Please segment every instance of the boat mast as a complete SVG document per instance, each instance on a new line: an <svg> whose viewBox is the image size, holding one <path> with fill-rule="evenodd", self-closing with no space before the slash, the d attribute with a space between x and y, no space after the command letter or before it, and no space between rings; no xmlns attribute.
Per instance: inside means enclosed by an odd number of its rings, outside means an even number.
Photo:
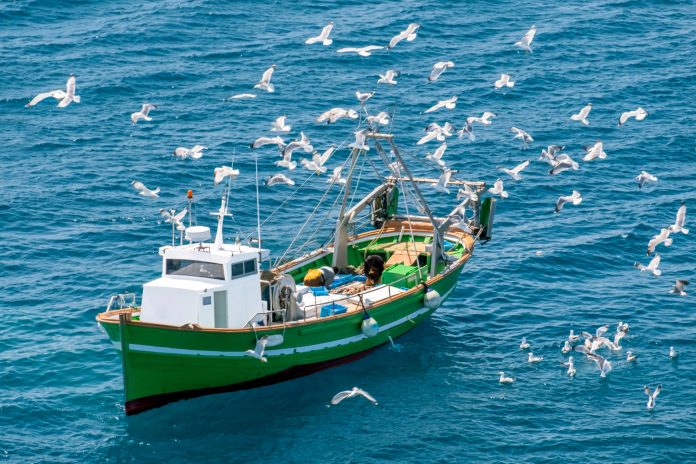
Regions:
<svg viewBox="0 0 696 464"><path fill-rule="evenodd" d="M336 223L333 253L332 266L342 268L347 267L347 244L348 240L347 235L346 207L351 190L352 178L359 154L361 150L358 148L353 148L351 155L351 163L349 172L346 181L344 194L339 216Z"/></svg>
<svg viewBox="0 0 696 464"><path fill-rule="evenodd" d="M218 212L209 213L214 216L218 216L218 222L216 234L214 244L215 249L222 249L223 241L223 232L224 216L233 216L227 211L227 206L231 185L231 179L229 180L227 189L225 194L223 194L220 208Z"/></svg>

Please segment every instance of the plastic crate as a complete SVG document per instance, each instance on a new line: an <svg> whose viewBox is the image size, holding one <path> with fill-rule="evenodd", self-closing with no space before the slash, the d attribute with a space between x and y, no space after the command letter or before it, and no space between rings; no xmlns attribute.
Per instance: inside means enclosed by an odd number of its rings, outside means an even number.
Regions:
<svg viewBox="0 0 696 464"><path fill-rule="evenodd" d="M321 307L320 317L327 317L333 315L342 314L347 311L347 307L336 303L332 303Z"/></svg>

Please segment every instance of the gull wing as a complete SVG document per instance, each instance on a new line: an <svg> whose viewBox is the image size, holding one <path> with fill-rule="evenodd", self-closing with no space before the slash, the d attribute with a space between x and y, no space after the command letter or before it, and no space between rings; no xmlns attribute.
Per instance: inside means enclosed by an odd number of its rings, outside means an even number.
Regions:
<svg viewBox="0 0 696 464"><path fill-rule="evenodd" d="M331 399L331 403L332 405L336 405L338 404L345 399L353 396L354 395L353 391L343 391L338 393Z"/></svg>

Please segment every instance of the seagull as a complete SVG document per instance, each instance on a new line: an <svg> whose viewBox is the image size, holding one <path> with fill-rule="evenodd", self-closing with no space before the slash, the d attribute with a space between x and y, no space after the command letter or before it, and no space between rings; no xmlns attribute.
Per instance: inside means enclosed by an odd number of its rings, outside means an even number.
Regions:
<svg viewBox="0 0 696 464"><path fill-rule="evenodd" d="M324 174L328 169L324 166L325 160L326 162L336 148L332 147L327 150L324 155L319 154L318 152L314 152L313 155L312 160L302 159L301 164L307 169L314 172L318 175Z"/></svg>
<svg viewBox="0 0 696 464"><path fill-rule="evenodd" d="M528 133L521 129L517 128L513 126L511 129L511 132L515 133L514 139L518 139L518 138L522 140L525 147L528 143L533 141L533 139Z"/></svg>
<svg viewBox="0 0 696 464"><path fill-rule="evenodd" d="M441 61L443 62L438 62L433 65L431 72L428 78L428 81L433 82L437 80L442 74L446 70L450 68L454 67L454 63L451 61Z"/></svg>
<svg viewBox="0 0 696 464"><path fill-rule="evenodd" d="M505 377L504 372L500 371L502 372L497 373L500 375L499 382L499 383L504 384L512 384L515 380L514 378L510 377Z"/></svg>
<svg viewBox="0 0 696 464"><path fill-rule="evenodd" d="M348 147L357 149L359 150L368 151L369 147L366 142L366 132L364 128L363 130L355 132L355 141L351 144L348 145Z"/></svg>
<svg viewBox="0 0 696 464"><path fill-rule="evenodd" d="M500 170L509 175L515 180L521 180L522 178L520 174L519 173L523 170L530 164L530 160L526 160L512 169L504 168L499 168Z"/></svg>
<svg viewBox="0 0 696 464"><path fill-rule="evenodd" d="M164 209L160 209L160 214L165 218L165 222L172 223L177 226L182 225L182 220L186 215L189 209L185 208L180 212L175 214L175 210L168 211Z"/></svg>
<svg viewBox="0 0 696 464"><path fill-rule="evenodd" d="M454 109L456 105L457 98L458 97L454 96L448 99L440 101L436 104L429 108L428 110L424 111L424 114L430 113L442 108L445 108L449 110Z"/></svg>
<svg viewBox="0 0 696 464"><path fill-rule="evenodd" d="M131 120L133 124L136 124L140 119L144 119L146 121L150 121L153 119L149 115L150 111L157 108L157 105L146 103L142 105L140 112L135 112L131 114Z"/></svg>
<svg viewBox="0 0 696 464"><path fill-rule="evenodd" d="M566 340L563 347L562 346L562 350L561 350L563 354L566 354L573 350L568 340Z"/></svg>
<svg viewBox="0 0 696 464"><path fill-rule="evenodd" d="M567 362L563 363L563 365L568 367L567 374L568 376L573 377L575 376L576 372L576 370L574 364L574 358L570 355Z"/></svg>
<svg viewBox="0 0 696 464"><path fill-rule="evenodd" d="M613 346L609 348L613 351L619 351L623 348L620 345L620 341L622 338L626 336L626 332L622 331L617 331L615 334L613 342Z"/></svg>
<svg viewBox="0 0 696 464"><path fill-rule="evenodd" d="M581 346L576 346L574 350L583 352L588 355L593 353L603 345L613 350L615 349L614 344L607 338L602 335L609 329L607 325L597 328L594 336L589 333L584 331L581 333L585 340L585 345Z"/></svg>
<svg viewBox="0 0 696 464"><path fill-rule="evenodd" d="M353 52L363 57L367 57L371 56L372 52L376 50L384 49L384 46L380 46L368 45L370 46L358 47L347 47L337 50L337 53L349 53Z"/></svg>
<svg viewBox="0 0 696 464"><path fill-rule="evenodd" d="M295 185L295 182L281 173L279 173L274 175L267 178L264 185L271 187L275 185L280 184L291 185L289 186Z"/></svg>
<svg viewBox="0 0 696 464"><path fill-rule="evenodd" d="M561 211L565 203L572 202L573 205L579 205L583 200L580 193L574 190L571 195L567 196L560 196L556 202L555 211L557 213Z"/></svg>
<svg viewBox="0 0 696 464"><path fill-rule="evenodd" d="M575 334L573 329L571 329L568 337L568 341L571 342L575 342L579 341L580 338L581 337Z"/></svg>
<svg viewBox="0 0 696 464"><path fill-rule="evenodd" d="M426 160L434 164L439 168L445 168L445 162L441 160L444 153L447 148L447 144L443 142L432 154L428 153L425 157Z"/></svg>
<svg viewBox="0 0 696 464"><path fill-rule="evenodd" d="M371 115L367 117L367 123L370 125L388 125L390 121L388 112L383 111L375 115Z"/></svg>
<svg viewBox="0 0 696 464"><path fill-rule="evenodd" d="M51 91L40 93L33 98L29 103L24 106L27 107L31 107L48 98L51 97L57 100L62 100L66 95L65 91L59 89Z"/></svg>
<svg viewBox="0 0 696 464"><path fill-rule="evenodd" d="M273 122L270 131L275 132L288 132L291 130L291 126L286 124L286 116L280 116Z"/></svg>
<svg viewBox="0 0 696 464"><path fill-rule="evenodd" d="M622 126L629 118L634 117L638 122L644 119L648 114L645 110L639 107L635 110L622 113L620 117L618 126Z"/></svg>
<svg viewBox="0 0 696 464"><path fill-rule="evenodd" d="M670 231L676 233L683 232L681 233L688 234L690 229L684 228L686 211L686 204L682 201L677 213L675 223L674 225L669 226Z"/></svg>
<svg viewBox="0 0 696 464"><path fill-rule="evenodd" d="M306 39L304 43L309 45L317 43L322 43L322 45L327 46L332 44L333 40L328 37L334 25L334 21L330 21L322 30L319 36L313 37Z"/></svg>
<svg viewBox="0 0 696 464"><path fill-rule="evenodd" d="M684 287L689 284L689 281L680 279L677 279L673 288L670 292L671 293L679 294L681 296L685 296L688 294L684 291Z"/></svg>
<svg viewBox="0 0 696 464"><path fill-rule="evenodd" d="M555 160L557 154L565 148L564 146L554 145L549 145L546 149L542 149L540 157L537 159L540 161L545 161L552 165L551 161Z"/></svg>
<svg viewBox="0 0 696 464"><path fill-rule="evenodd" d="M526 337L522 337L522 338L521 342L519 346L520 350L525 350L530 348L530 344L527 341Z"/></svg>
<svg viewBox="0 0 696 464"><path fill-rule="evenodd" d="M529 352L528 355L528 362L531 363L537 363L543 360L544 359L543 356L534 356L532 352Z"/></svg>
<svg viewBox="0 0 696 464"><path fill-rule="evenodd" d="M648 181L653 182L655 182L659 181L657 177L645 171L641 171L641 173L635 178L638 183L640 189L642 189L643 185Z"/></svg>
<svg viewBox="0 0 696 464"><path fill-rule="evenodd" d="M393 70L387 70L387 71L384 75L380 74L379 73L380 78L377 82L378 84L381 83L385 84L396 85L398 81L394 80L394 78L399 76L400 72Z"/></svg>
<svg viewBox="0 0 696 464"><path fill-rule="evenodd" d="M352 398L360 395L364 397L375 405L379 403L367 392L355 386L352 390L344 391L337 393L331 400L331 405L337 405L342 401L347 398Z"/></svg>
<svg viewBox="0 0 696 464"><path fill-rule="evenodd" d="M216 167L214 170L214 181L215 185L219 184L225 177L229 177L234 178L239 175L239 170L228 166L224 166L220 167Z"/></svg>
<svg viewBox="0 0 696 464"><path fill-rule="evenodd" d="M452 175L453 171L449 169L444 169L438 179L438 181L436 184L432 184L434 189L439 192L448 194L451 192L447 189L447 185Z"/></svg>
<svg viewBox="0 0 696 464"><path fill-rule="evenodd" d="M585 148L586 154L583 158L583 161L589 161L593 160L597 158L601 159L605 159L607 155L606 154L603 149L603 144L601 141L597 141L593 146Z"/></svg>
<svg viewBox="0 0 696 464"><path fill-rule="evenodd" d="M292 151L282 155L282 160L281 160L274 162L275 165L279 167L287 168L289 170L293 170L297 167L297 162L292 160Z"/></svg>
<svg viewBox="0 0 696 464"><path fill-rule="evenodd" d="M493 188L488 188L488 192L493 194L497 194L501 196L501 198L508 198L508 192L504 191L503 182L500 178L495 181L494 186Z"/></svg>
<svg viewBox="0 0 696 464"><path fill-rule="evenodd" d="M246 350L245 353L247 355L255 358L262 362L266 363L267 359L264 355L265 349L268 343L268 336L265 336L258 339L257 340L254 350Z"/></svg>
<svg viewBox="0 0 696 464"><path fill-rule="evenodd" d="M193 159L200 159L203 155L203 150L207 149L207 147L200 145L196 145L192 148L179 147L174 151L174 155L182 159L185 159L189 157Z"/></svg>
<svg viewBox="0 0 696 464"><path fill-rule="evenodd" d="M649 241L646 255L651 255L654 251L657 245L663 242L665 246L669 246L673 243L673 239L668 237L671 233L669 228L662 228L660 234L656 235Z"/></svg>
<svg viewBox="0 0 696 464"><path fill-rule="evenodd" d="M629 324L622 321L621 321L617 324L617 328L616 331L619 332L628 332L629 330Z"/></svg>
<svg viewBox="0 0 696 464"><path fill-rule="evenodd" d="M463 198L467 198L475 202L479 200L479 196L478 195L468 184L464 184L464 188L459 189L457 194L456 199L459 200Z"/></svg>
<svg viewBox="0 0 696 464"><path fill-rule="evenodd" d="M341 177L340 175L342 170L342 166L339 166L334 169L332 174L327 181L327 183L337 183L341 185L345 185L347 181L346 178Z"/></svg>
<svg viewBox="0 0 696 464"><path fill-rule="evenodd" d="M317 123L322 123L326 121L328 124L334 123L340 119L346 117L353 119L358 119L358 114L355 110L351 109L345 109L338 107L337 108L333 108L321 114L316 120Z"/></svg>
<svg viewBox="0 0 696 464"><path fill-rule="evenodd" d="M270 93L270 92L274 92L275 88L270 82L273 73L276 68L276 64L272 64L263 74L261 80L253 87L265 90Z"/></svg>
<svg viewBox="0 0 696 464"><path fill-rule="evenodd" d="M499 80L495 81L494 85L496 89L501 89L499 88L506 87L510 88L514 87L515 82L514 81L510 81L510 75L506 74L501 74Z"/></svg>
<svg viewBox="0 0 696 464"><path fill-rule="evenodd" d="M284 141L281 137L278 136L274 137L261 137L257 139L252 143L251 142L250 147L254 149L265 145L272 144L276 144L281 151L286 145Z"/></svg>
<svg viewBox="0 0 696 464"><path fill-rule="evenodd" d="M362 105L363 104L375 94L375 92L368 92L362 93L356 90L355 95L356 97Z"/></svg>
<svg viewBox="0 0 696 464"><path fill-rule="evenodd" d="M651 273L655 276L661 276L662 271L658 269L659 264L661 258L659 254L656 254L652 259L647 266L643 266L642 264L638 263L634 263L634 267L638 268L642 272L647 271Z"/></svg>
<svg viewBox="0 0 696 464"><path fill-rule="evenodd" d="M493 122L489 119L497 117L495 116L497 115L491 112L484 112L482 116L480 117L468 117L466 122L470 124L477 123L475 122L480 123L484 125L489 125Z"/></svg>
<svg viewBox="0 0 696 464"><path fill-rule="evenodd" d="M426 127L427 134L420 139L416 144L419 145L426 143L432 140L436 140L441 142L445 140L445 138L452 135L451 133L452 127L450 123L446 122L443 127L436 123L432 123Z"/></svg>
<svg viewBox="0 0 696 464"><path fill-rule="evenodd" d="M282 149L282 157L289 157L295 150L300 149L307 153L311 153L313 150L313 146L307 141L305 136L305 140L301 139L302 140L295 140L291 142Z"/></svg>
<svg viewBox="0 0 696 464"><path fill-rule="evenodd" d="M417 35L417 31L421 25L417 23L412 23L403 31L402 31L391 39L386 49L391 49L395 47L398 43L405 39L410 42L416 39Z"/></svg>
<svg viewBox="0 0 696 464"><path fill-rule="evenodd" d="M592 108L592 104L588 103L586 106L581 109L579 113L575 114L574 114L569 118L572 120L581 122L584 125L589 125L589 120L588 122L587 118Z"/></svg>
<svg viewBox="0 0 696 464"><path fill-rule="evenodd" d="M58 103L57 107L61 108L68 106L72 102L80 103L80 96L75 95L76 87L76 80L75 75L71 74L68 79L66 83L66 88L65 95L62 100Z"/></svg>
<svg viewBox="0 0 696 464"><path fill-rule="evenodd" d="M142 182L136 181L132 181L131 184L134 189L138 191L140 195L144 197L157 198L159 197L158 193L161 191L159 187L153 190L148 189Z"/></svg>
<svg viewBox="0 0 696 464"><path fill-rule="evenodd" d="M675 359L678 357L678 353L674 348L673 346L670 346L669 357L673 359Z"/></svg>
<svg viewBox="0 0 696 464"><path fill-rule="evenodd" d="M532 42L536 33L536 27L534 24L529 30L522 38L522 39L514 44L514 46L522 49L526 52L532 52L531 45Z"/></svg>
<svg viewBox="0 0 696 464"><path fill-rule="evenodd" d="M229 97L228 99L231 100L248 99L252 99L256 98L256 94L248 93L240 93L242 94L237 94Z"/></svg>
<svg viewBox="0 0 696 464"><path fill-rule="evenodd" d="M635 361L637 357L633 352L629 350L627 353L626 362L631 362Z"/></svg>
<svg viewBox="0 0 696 464"><path fill-rule="evenodd" d="M587 356L595 362L600 370L600 377L605 378L608 373L612 371L612 366L610 362L605 358L599 355L592 353L587 353Z"/></svg>
<svg viewBox="0 0 696 464"><path fill-rule="evenodd" d="M466 134L470 141L475 141L475 135L473 131L473 127L471 123L467 121L466 121L462 129L457 132L459 138L462 138Z"/></svg>
<svg viewBox="0 0 696 464"><path fill-rule="evenodd" d="M569 155L562 153L557 155L554 159L550 161L552 167L549 171L549 175L556 175L562 172L570 169L577 170L579 169L579 164L572 159Z"/></svg>
<svg viewBox="0 0 696 464"><path fill-rule="evenodd" d="M648 396L647 406L647 409L651 411L654 409L655 405L655 399L659 394L661 392L662 386L661 384L655 388L654 392L651 393L651 389L647 386L643 386L645 394Z"/></svg>

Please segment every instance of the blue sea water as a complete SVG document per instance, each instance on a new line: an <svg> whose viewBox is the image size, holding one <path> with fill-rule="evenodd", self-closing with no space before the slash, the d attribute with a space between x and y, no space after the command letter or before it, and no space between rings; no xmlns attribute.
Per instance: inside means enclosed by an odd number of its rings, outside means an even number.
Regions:
<svg viewBox="0 0 696 464"><path fill-rule="evenodd" d="M660 246L662 277L637 272L633 261L645 262L647 240L673 221L681 200L688 204L687 227L696 208L696 60L696 9L691 1L488 2L383 1L357 2L72 1L68 2L17 0L0 2L0 133L5 144L0 157L0 287L0 458L10 462L314 462L359 463L402 462L696 462L696 321L694 295L678 297L668 292L676 278L695 279L695 233L675 235L672 247ZM93 319L113 293L137 290L160 271L157 247L169 242L169 228L158 215L159 208L183 207L186 189L195 190L199 223L209 225L224 188L213 186L213 167L233 162L243 172L233 185L233 218L225 238L253 233L256 220L254 154L247 146L278 116L287 114L293 137L304 131L320 149L352 139L354 121L321 126L312 120L332 106L356 107L354 91L377 91L367 109L394 112L392 131L411 162L436 146L415 146L426 123L450 121L460 128L466 117L490 110L498 115L490 126L476 128L477 141L451 138L445 158L461 178L494 181L501 173L495 168L533 159L519 183L504 178L510 197L498 203L493 241L478 247L450 300L427 322L397 341L397 349L381 348L361 361L270 387L183 401L127 419L124 414L119 357ZM589 330L623 320L632 326L621 353L609 355L615 370L602 380L592 362L576 355L577 378L566 377L560 347L569 330ZM325 178L313 178L263 225L264 245L280 255L326 187ZM579 170L549 177L546 165L536 160L542 147L561 143L577 161L595 140L603 140L608 158L581 164ZM422 23L417 39L366 58L336 52L338 47L385 43L411 22ZM75 73L81 102L59 110L52 99L27 110L24 106L36 93L62 87L69 73ZM230 95L251 91L265 69L275 63L275 94L260 93L255 100L226 101ZM332 394L359 385L379 399L378 407L355 399L327 409ZM293 189L260 187L263 216L279 207ZM336 21L332 47L302 44L330 20ZM151 122L132 125L128 116L146 101L159 105ZM539 28L531 54L520 53L511 46L534 24ZM209 146L202 160L173 159L176 146ZM158 200L139 198L129 185L135 179L162 190ZM585 200L554 215L555 199L576 189ZM544 362L530 366L517 345L525 334ZM258 150L261 177L277 172L273 150ZM431 65L446 59L456 63L436 83L426 82ZM649 117L617 127L618 114L642 106ZM663 384L654 412L648 412L642 386ZM430 105L456 94L456 109L421 115ZM568 118L588 102L594 103L588 128ZM535 137L528 149L512 138L511 125L523 128ZM330 217L311 226L299 242L316 231L316 246L326 235ZM376 85L379 72L401 70L397 86ZM640 191L633 178L644 169L660 180ZM492 85L503 71L513 77L515 87L500 93ZM455 199L426 190L441 214ZM497 383L500 369L518 379L511 387ZM412 164L417 175L437 174L421 162ZM300 168L290 175L301 185L309 176ZM639 355L633 366L624 361L627 348ZM681 351L677 362L668 358L670 345ZM372 186L366 167L361 189Z"/></svg>

